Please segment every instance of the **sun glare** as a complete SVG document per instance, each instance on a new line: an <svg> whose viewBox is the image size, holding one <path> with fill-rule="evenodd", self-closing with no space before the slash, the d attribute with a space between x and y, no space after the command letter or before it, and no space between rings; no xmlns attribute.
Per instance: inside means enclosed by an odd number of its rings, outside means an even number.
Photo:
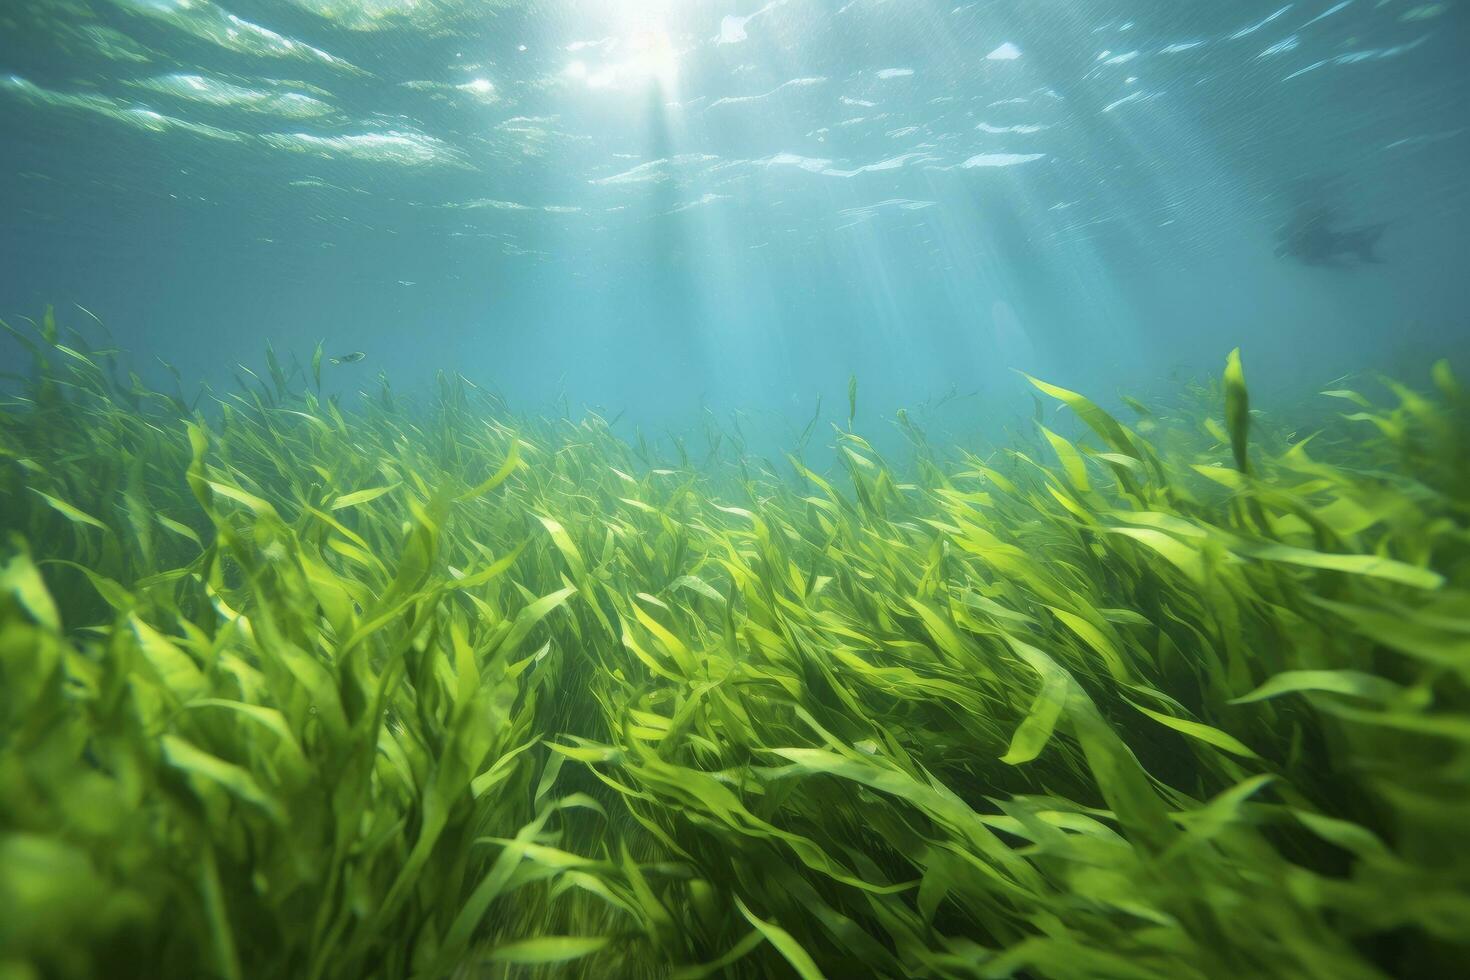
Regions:
<svg viewBox="0 0 1470 980"><path fill-rule="evenodd" d="M590 89L620 89L640 87L651 83L666 91L671 91L677 83L680 55L669 32L660 21L641 20L626 26L615 35L596 42L579 42L570 49L582 54L566 66L565 73L568 78L582 82Z"/></svg>
<svg viewBox="0 0 1470 980"><path fill-rule="evenodd" d="M668 33L660 28L651 28L636 33L628 40L629 58L627 65L633 74L655 80L665 88L671 87L677 79L678 67L678 54Z"/></svg>

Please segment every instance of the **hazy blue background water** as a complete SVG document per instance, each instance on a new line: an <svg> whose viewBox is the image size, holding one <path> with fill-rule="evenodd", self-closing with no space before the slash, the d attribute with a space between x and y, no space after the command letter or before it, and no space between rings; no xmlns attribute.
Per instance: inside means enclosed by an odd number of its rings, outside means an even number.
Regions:
<svg viewBox="0 0 1470 980"><path fill-rule="evenodd" d="M699 404L765 410L804 424L820 392L833 416L844 415L847 376L859 375L864 413L960 394L945 410L972 421L1019 396L1014 367L1098 394L1154 388L1171 376L1216 370L1230 347L1242 345L1257 390L1309 389L1351 369L1425 367L1432 356L1464 349L1470 326L1470 10L1464 0L928 2L924 0L505 0L3 0L0 4L0 315L33 314L52 301L76 324L75 302L95 311L144 366L154 353L219 384L236 361L258 364L266 340L305 359L321 336L332 352L365 351L366 361L334 372L337 387L366 386L380 368L405 386L453 368L531 408L566 397L641 421L681 424ZM1387 221L1380 266L1312 268L1274 254L1276 230L1304 196L1332 204L1346 224Z"/></svg>

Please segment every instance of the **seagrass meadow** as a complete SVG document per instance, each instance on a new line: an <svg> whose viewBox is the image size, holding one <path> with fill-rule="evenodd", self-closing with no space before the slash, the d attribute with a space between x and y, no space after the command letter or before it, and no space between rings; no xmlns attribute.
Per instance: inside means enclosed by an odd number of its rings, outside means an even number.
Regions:
<svg viewBox="0 0 1470 980"><path fill-rule="evenodd" d="M456 375L410 400L384 385L355 399L321 398L321 359L288 371L274 353L232 393L156 392L47 316L17 335L35 358L0 410L0 977L750 977L1359 978L1462 975L1470 965L1470 398L1441 361L1415 386L1365 378L1306 402L1297 420L1252 413L1238 355L1216 381L1113 415L1083 395L1033 379L1041 405L1033 437L996 447L937 445L900 415L908 449L886 461L849 421L812 438L836 449L825 461L754 458L733 435L706 452L629 443L599 418L527 417Z"/></svg>

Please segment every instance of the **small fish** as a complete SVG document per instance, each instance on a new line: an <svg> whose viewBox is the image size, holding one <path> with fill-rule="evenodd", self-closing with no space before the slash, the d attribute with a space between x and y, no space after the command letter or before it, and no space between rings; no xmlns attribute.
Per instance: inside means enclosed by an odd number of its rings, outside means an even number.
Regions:
<svg viewBox="0 0 1470 980"><path fill-rule="evenodd" d="M1278 232L1277 257L1291 257L1306 265L1344 267L1380 263L1384 260L1377 254L1376 247L1388 222L1356 227L1334 227L1335 216L1331 208L1317 206L1303 209L1294 214Z"/></svg>
<svg viewBox="0 0 1470 980"><path fill-rule="evenodd" d="M355 363L359 362L365 359L367 353L360 351L355 351L339 356L330 358L330 364L337 365Z"/></svg>

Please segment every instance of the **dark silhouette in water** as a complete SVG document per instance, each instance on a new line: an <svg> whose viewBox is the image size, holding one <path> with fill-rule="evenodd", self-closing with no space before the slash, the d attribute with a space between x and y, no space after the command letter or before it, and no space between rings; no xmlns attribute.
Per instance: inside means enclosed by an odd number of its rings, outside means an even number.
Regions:
<svg viewBox="0 0 1470 980"><path fill-rule="evenodd" d="M1333 228L1336 217L1334 210L1324 205L1298 209L1279 231L1279 239L1275 254L1279 257L1291 257L1306 265L1347 267L1383 262L1374 249L1388 224L1380 223L1350 228Z"/></svg>

